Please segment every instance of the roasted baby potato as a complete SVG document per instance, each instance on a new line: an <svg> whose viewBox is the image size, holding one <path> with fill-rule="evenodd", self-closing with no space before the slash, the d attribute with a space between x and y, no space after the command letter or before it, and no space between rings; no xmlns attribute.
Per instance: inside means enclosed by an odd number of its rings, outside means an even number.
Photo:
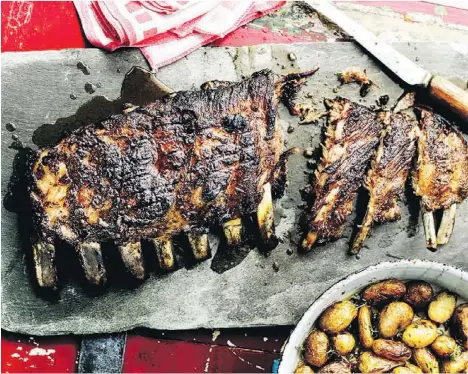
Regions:
<svg viewBox="0 0 468 374"><path fill-rule="evenodd" d="M434 294L432 286L428 283L423 281L411 281L406 284L407 289L405 294L403 300L411 306L416 309L420 309L428 305L433 298Z"/></svg>
<svg viewBox="0 0 468 374"><path fill-rule="evenodd" d="M300 363L296 369L295 372L295 374L314 374L314 370L309 366L303 363Z"/></svg>
<svg viewBox="0 0 468 374"><path fill-rule="evenodd" d="M455 310L452 320L452 325L451 330L453 334L461 340L465 349L468 349L468 303L458 305Z"/></svg>
<svg viewBox="0 0 468 374"><path fill-rule="evenodd" d="M372 349L376 355L390 360L399 361L406 361L410 359L412 353L410 349L406 345L401 342L384 339L376 339L373 344Z"/></svg>
<svg viewBox="0 0 468 374"><path fill-rule="evenodd" d="M304 358L307 364L318 367L322 366L326 363L328 359L329 343L328 337L323 331L315 330L310 333L310 334L306 340L304 348Z"/></svg>
<svg viewBox="0 0 468 374"><path fill-rule="evenodd" d="M331 339L332 341L332 345L334 349L339 355L344 356L345 356L352 352L355 346L356 341L354 337L351 333L347 332L342 332L337 335L332 337Z"/></svg>
<svg viewBox="0 0 468 374"><path fill-rule="evenodd" d="M372 312L370 306L364 305L359 309L358 316L358 327L360 343L366 348L369 349L372 347L374 341L373 334L373 330L372 326L371 317Z"/></svg>
<svg viewBox="0 0 468 374"><path fill-rule="evenodd" d="M459 373L461 372L468 367L468 352L464 352L449 360L445 361L441 364L441 372L444 373Z"/></svg>
<svg viewBox="0 0 468 374"><path fill-rule="evenodd" d="M402 336L403 342L410 347L415 348L422 348L432 344L438 335L438 330L436 325L432 321L421 319L410 324L405 330Z"/></svg>
<svg viewBox="0 0 468 374"><path fill-rule="evenodd" d="M390 338L396 335L400 331L406 328L411 322L414 316L413 310L407 303L401 302L390 302L381 312L379 318L379 332L383 338Z"/></svg>
<svg viewBox="0 0 468 374"><path fill-rule="evenodd" d="M455 310L456 304L457 299L455 295L446 291L443 291L437 295L435 299L429 304L428 313L428 317L433 321L439 323L443 323L449 320Z"/></svg>
<svg viewBox="0 0 468 374"><path fill-rule="evenodd" d="M336 361L338 362L333 362L326 365L319 369L318 373L327 373L346 374L350 374L352 373L350 365L348 363L340 361Z"/></svg>
<svg viewBox="0 0 468 374"><path fill-rule="evenodd" d="M438 362L436 358L429 349L425 348L417 348L413 350L413 359L416 364L421 368L424 373L439 373L439 366Z"/></svg>
<svg viewBox="0 0 468 374"><path fill-rule="evenodd" d="M338 302L332 305L328 308L325 311L321 316L318 323L320 328L321 329L332 334L336 334L345 330L351 323L357 315L357 307L350 301L346 300L344 301Z"/></svg>
<svg viewBox="0 0 468 374"><path fill-rule="evenodd" d="M371 352L366 351L361 354L359 360L359 371L362 373L370 373L387 372L396 367L401 365L403 363L395 361L386 359L378 356Z"/></svg>
<svg viewBox="0 0 468 374"><path fill-rule="evenodd" d="M395 373L404 374L423 373L423 372L419 367L408 362L407 363L406 361L405 366L400 366L392 370L394 371L391 372Z"/></svg>
<svg viewBox="0 0 468 374"><path fill-rule="evenodd" d="M405 294L406 290L406 285L402 281L395 279L389 279L371 285L364 289L362 293L362 298L370 305L374 306L379 305L395 300L400 299Z"/></svg>
<svg viewBox="0 0 468 374"><path fill-rule="evenodd" d="M447 335L439 335L434 341L431 345L432 350L438 357L443 358L447 358L451 356L457 346L456 341L451 337Z"/></svg>

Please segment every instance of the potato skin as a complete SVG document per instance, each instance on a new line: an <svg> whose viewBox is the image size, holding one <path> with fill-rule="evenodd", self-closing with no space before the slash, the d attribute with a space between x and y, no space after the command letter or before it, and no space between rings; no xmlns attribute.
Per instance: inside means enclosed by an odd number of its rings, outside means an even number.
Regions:
<svg viewBox="0 0 468 374"><path fill-rule="evenodd" d="M332 305L324 311L320 317L318 322L319 326L322 330L332 334L336 334L345 330L351 323L357 315L357 307L350 301L346 300L344 301L338 302Z"/></svg>
<svg viewBox="0 0 468 374"><path fill-rule="evenodd" d="M461 340L465 349L468 349L468 302L457 306L453 315L452 320L451 332Z"/></svg>
<svg viewBox="0 0 468 374"><path fill-rule="evenodd" d="M423 373L423 372L418 366L411 364L407 362L405 365L406 366L400 366L392 370L393 373L406 374L419 373Z"/></svg>
<svg viewBox="0 0 468 374"><path fill-rule="evenodd" d="M390 302L381 312L379 318L379 332L383 338L390 338L396 335L400 331L406 328L411 322L414 316L413 310L407 303L401 302Z"/></svg>
<svg viewBox="0 0 468 374"><path fill-rule="evenodd" d="M375 306L379 305L395 300L400 299L405 294L406 290L406 285L402 281L395 279L389 279L371 285L364 289L362 293L362 298L370 305Z"/></svg>
<svg viewBox="0 0 468 374"><path fill-rule="evenodd" d="M463 372L463 370L467 368L468 362L468 352L463 352L463 353L450 360L444 361L441 366L441 372L444 373L458 373Z"/></svg>
<svg viewBox="0 0 468 374"><path fill-rule="evenodd" d="M351 333L347 332L343 332L331 338L333 347L336 352L341 356L345 356L352 352L355 346L356 341L354 337Z"/></svg>
<svg viewBox="0 0 468 374"><path fill-rule="evenodd" d="M402 336L403 342L410 347L415 348L423 348L433 343L438 335L438 330L436 325L430 320L420 319L410 324L405 330Z"/></svg>
<svg viewBox="0 0 468 374"><path fill-rule="evenodd" d="M359 360L359 371L362 373L368 373L387 372L396 367L401 365L402 363L400 362L389 360L378 356L371 352L366 351L361 354Z"/></svg>
<svg viewBox="0 0 468 374"><path fill-rule="evenodd" d="M443 291L437 295L433 301L429 304L428 311L428 317L433 321L437 323L444 323L449 320L455 310L456 304L457 299L455 295L446 291Z"/></svg>
<svg viewBox="0 0 468 374"><path fill-rule="evenodd" d="M350 374L352 373L350 365L344 362L333 362L324 366L318 370L318 373L325 373Z"/></svg>
<svg viewBox="0 0 468 374"><path fill-rule="evenodd" d="M436 358L429 349L425 348L417 348L413 350L413 359L416 364L421 368L424 373L432 373L439 374L439 366L438 362Z"/></svg>
<svg viewBox="0 0 468 374"><path fill-rule="evenodd" d="M450 357L450 356L455 349L457 345L455 340L450 336L446 335L439 335L431 345L432 350L438 357L442 358L446 358Z"/></svg>
<svg viewBox="0 0 468 374"><path fill-rule="evenodd" d="M375 354L379 356L390 360L399 361L406 361L410 359L412 354L411 350L407 346L401 342L384 339L378 339L374 341L372 348Z"/></svg>
<svg viewBox="0 0 468 374"><path fill-rule="evenodd" d="M359 309L358 316L358 327L360 342L362 346L368 349L372 347L374 340L372 330L372 323L371 318L372 312L370 306L364 305Z"/></svg>
<svg viewBox="0 0 468 374"><path fill-rule="evenodd" d="M329 341L328 337L323 331L315 330L310 333L310 334L306 340L304 350L304 358L307 364L318 367L322 366L328 361Z"/></svg>
<svg viewBox="0 0 468 374"><path fill-rule="evenodd" d="M434 296L434 292L432 286L428 283L424 281L411 281L406 284L407 289L405 294L402 300L407 303L411 306L416 309L420 309L428 305Z"/></svg>
<svg viewBox="0 0 468 374"><path fill-rule="evenodd" d="M296 374L314 374L314 370L310 367L307 365L303 363L302 363L296 368L295 373Z"/></svg>

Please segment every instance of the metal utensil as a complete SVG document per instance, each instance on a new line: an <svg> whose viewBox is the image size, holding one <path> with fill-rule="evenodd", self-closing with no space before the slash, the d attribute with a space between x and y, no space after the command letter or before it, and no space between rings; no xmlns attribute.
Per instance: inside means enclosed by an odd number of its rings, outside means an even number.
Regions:
<svg viewBox="0 0 468 374"><path fill-rule="evenodd" d="M446 107L450 110L458 115L463 121L468 122L468 92L463 90L448 80L438 75L434 75L416 64L412 61L378 38L376 36L335 7L332 3L326 0L306 0L307 3L331 21L340 27L351 36L378 60L392 71L401 79L409 85L426 89L430 97Z"/></svg>

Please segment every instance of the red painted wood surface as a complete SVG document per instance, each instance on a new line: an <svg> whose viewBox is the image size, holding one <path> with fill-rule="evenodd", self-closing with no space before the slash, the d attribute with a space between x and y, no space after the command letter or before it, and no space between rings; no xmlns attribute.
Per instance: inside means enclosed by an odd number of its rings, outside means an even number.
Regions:
<svg viewBox="0 0 468 374"><path fill-rule="evenodd" d="M169 332L140 330L129 333L124 359L123 371L131 372L269 372L274 359L278 357L280 349L291 329L278 327L266 329L245 329L223 330L215 340L212 331L204 330ZM1 6L1 51L27 51L90 47L84 37L73 4L69 1L52 2L36 1L2 1ZM17 373L22 372L75 372L80 338L75 336L54 338L44 337L31 337L3 332L1 341L2 353L1 372ZM242 46L262 43L308 41L324 41L324 35L290 35L285 32L274 33L267 29L257 29L247 26L239 29L213 44L221 46ZM357 3L379 7L388 6L398 13L417 12L435 14L435 5L413 1L407 2L374 1ZM459 24L468 24L468 11L446 7L446 14L441 16L444 21Z"/></svg>

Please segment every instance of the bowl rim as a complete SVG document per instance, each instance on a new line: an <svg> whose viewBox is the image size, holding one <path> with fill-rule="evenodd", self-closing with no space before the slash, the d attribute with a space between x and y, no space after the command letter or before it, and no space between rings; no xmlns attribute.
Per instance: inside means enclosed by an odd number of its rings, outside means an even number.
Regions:
<svg viewBox="0 0 468 374"><path fill-rule="evenodd" d="M327 299L338 288L342 285L349 283L362 277L368 274L393 265L403 265L420 267L425 268L437 268L443 271L449 271L468 284L468 272L455 266L434 261L419 259L399 259L394 261L383 261L376 264L365 267L346 275L331 286L314 300L303 314L282 347L280 360L277 373L290 372L283 368L286 364L283 357L288 357L294 353L296 349L294 345L296 335L299 335L302 331L301 326L306 325L309 320L313 318L318 318L317 312L323 312L324 309L315 312L314 309L320 301Z"/></svg>

